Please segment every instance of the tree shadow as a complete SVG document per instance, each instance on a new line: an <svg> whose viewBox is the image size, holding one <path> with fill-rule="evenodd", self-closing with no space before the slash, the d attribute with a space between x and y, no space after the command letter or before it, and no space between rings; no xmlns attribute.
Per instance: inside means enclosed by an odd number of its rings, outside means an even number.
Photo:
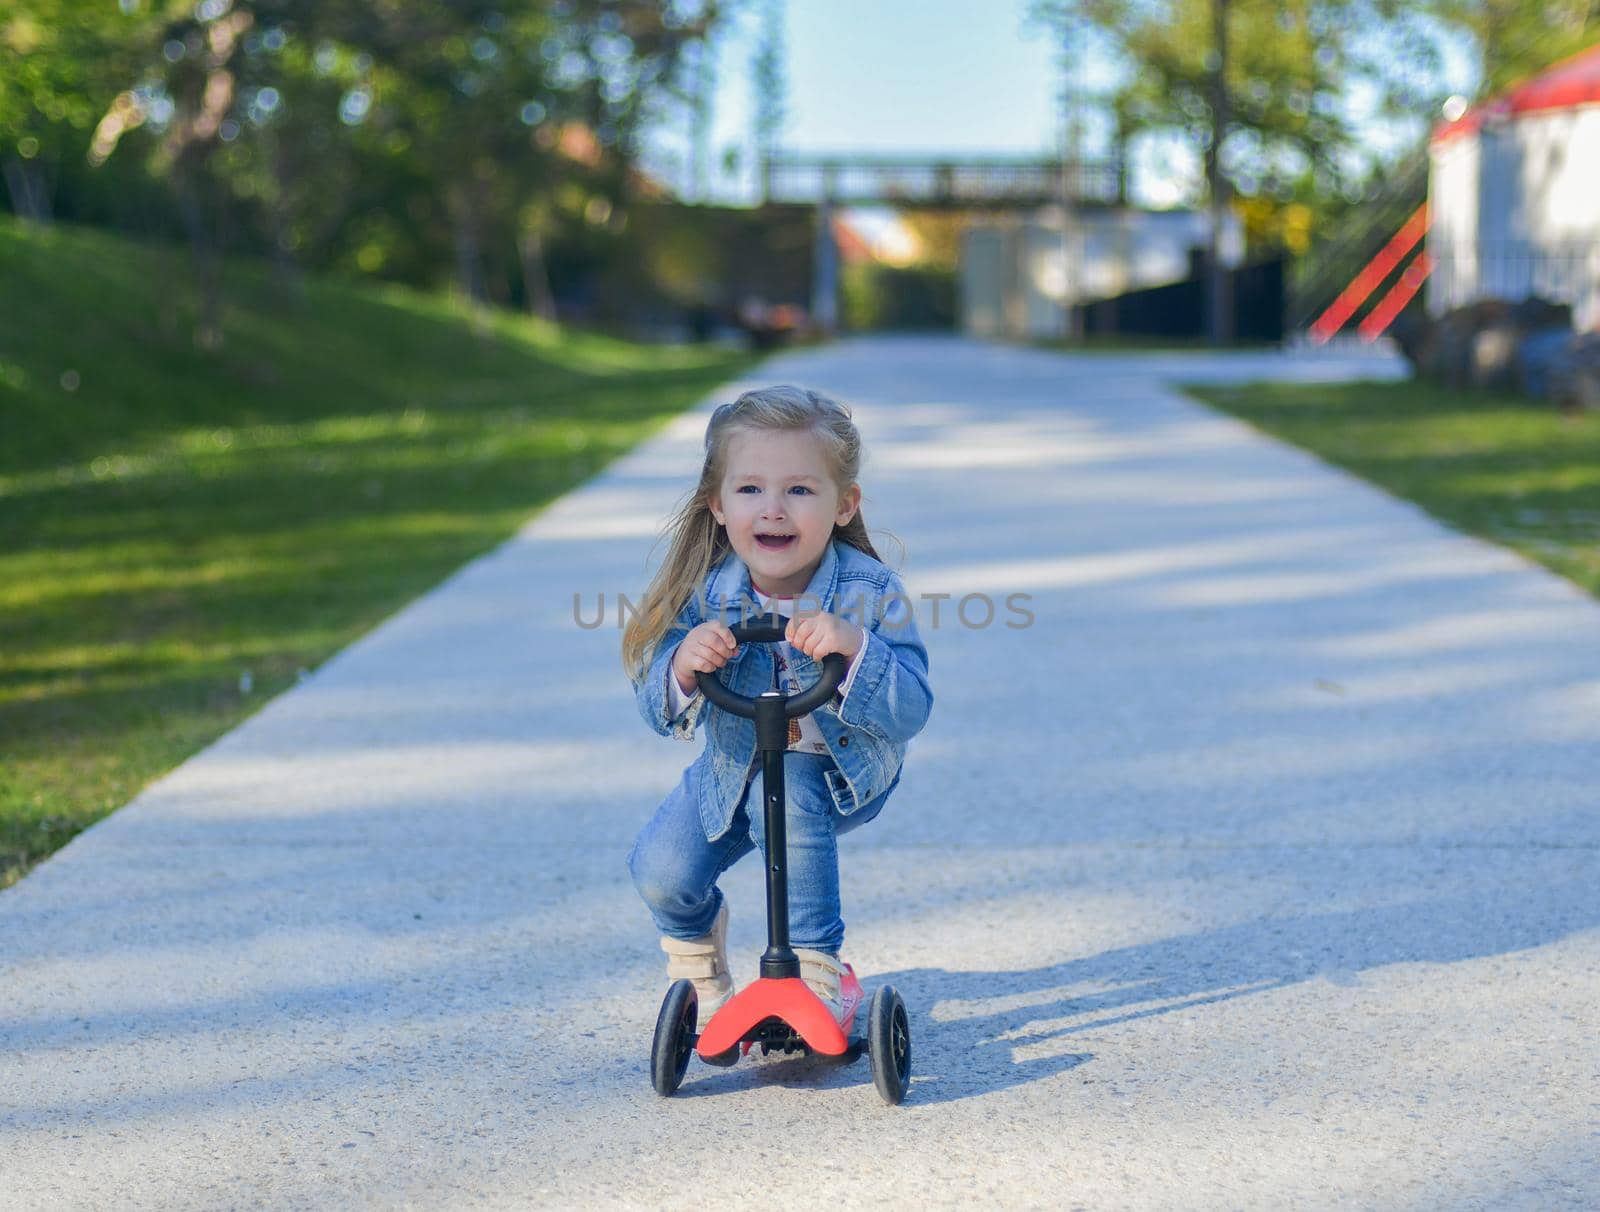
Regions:
<svg viewBox="0 0 1600 1212"><path fill-rule="evenodd" d="M1081 1046L1105 1029L1320 980L1343 986L1360 985L1362 973L1397 964L1449 964L1535 948L1600 924L1592 879L1574 878L1354 909L1286 917L1265 917L1209 931L1181 935L1033 969L985 972L913 967L873 977L868 988L892 983L905 999L913 1019L913 1086L907 1102L938 1103L987 1094L1048 1078L1093 1061L1095 1053Z"/></svg>

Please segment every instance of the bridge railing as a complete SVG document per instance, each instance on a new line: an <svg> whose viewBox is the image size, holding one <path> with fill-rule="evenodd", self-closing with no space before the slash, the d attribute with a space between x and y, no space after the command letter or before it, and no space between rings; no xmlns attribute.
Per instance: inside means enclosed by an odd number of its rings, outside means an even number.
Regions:
<svg viewBox="0 0 1600 1212"><path fill-rule="evenodd" d="M901 157L778 155L763 163L763 183L766 200L780 203L853 205L892 204L935 206L1037 205L1065 199L1075 203L1114 204L1120 200L1123 177L1115 163L1093 161L1065 164L1061 161L994 157L945 160Z"/></svg>

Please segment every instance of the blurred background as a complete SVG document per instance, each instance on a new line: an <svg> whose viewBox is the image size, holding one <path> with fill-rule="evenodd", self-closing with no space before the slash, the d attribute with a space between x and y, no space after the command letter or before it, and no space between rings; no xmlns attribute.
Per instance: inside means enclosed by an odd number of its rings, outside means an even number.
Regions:
<svg viewBox="0 0 1600 1212"><path fill-rule="evenodd" d="M221 339L220 261L231 254L265 259L288 282L306 271L395 282L649 341L741 336L758 345L805 333L919 327L1039 340L1114 334L1264 341L1388 326L1417 298L1416 313L1531 293L1578 307L1580 328L1594 324L1597 222L1588 203L1600 142L1580 112L1597 101L1594 62L1519 105L1515 89L1594 45L1600 21L1590 0L1308 1L1284 5L1228 0L662 0L474 0L438 5L298 0L13 0L0 22L0 143L7 209L34 224L71 223L187 247L201 344ZM1363 270L1379 278L1345 314L1324 315ZM1425 210L1431 176L1443 213L1430 234ZM1532 134L1501 130L1507 100ZM1401 232L1405 247L1373 270L1373 259Z"/></svg>
<svg viewBox="0 0 1600 1212"><path fill-rule="evenodd" d="M1600 4L1590 0L302 0L4 0L0 29L0 888L443 577L781 345L905 329L1100 353L1127 349L1396 343L1418 373L1407 383L1194 388L1194 394L1600 591Z"/></svg>

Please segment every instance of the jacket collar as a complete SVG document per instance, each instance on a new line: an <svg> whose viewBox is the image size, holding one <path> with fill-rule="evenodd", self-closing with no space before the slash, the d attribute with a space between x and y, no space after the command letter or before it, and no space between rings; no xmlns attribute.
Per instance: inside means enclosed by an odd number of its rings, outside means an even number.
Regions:
<svg viewBox="0 0 1600 1212"><path fill-rule="evenodd" d="M715 568L707 589L706 600L708 606L726 610L747 602L751 615L760 610L760 602L754 591L747 564L731 549ZM830 539L819 563L803 593L813 601L820 601L822 611L831 610L834 601L839 560L837 540Z"/></svg>

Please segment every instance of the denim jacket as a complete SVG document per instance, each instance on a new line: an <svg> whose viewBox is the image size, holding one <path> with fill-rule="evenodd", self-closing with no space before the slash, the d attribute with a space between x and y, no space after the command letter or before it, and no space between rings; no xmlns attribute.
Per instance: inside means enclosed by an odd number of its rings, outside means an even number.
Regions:
<svg viewBox="0 0 1600 1212"><path fill-rule="evenodd" d="M926 649L918 633L910 597L894 571L852 545L832 539L803 596L794 604L795 613L820 607L864 627L867 649L842 708L837 694L812 713L836 766L826 772L830 793L841 814L849 815L886 796L898 784L908 741L925 726L932 704ZM671 718L667 685L673 652L691 628L713 617L731 626L760 616L760 609L746 564L731 550L710 572L700 594L692 596L656 649L648 674L634 689L640 714L656 733L692 742L700 715L705 715L710 740L698 758L699 813L707 838L714 841L726 832L741 801L757 755L754 721L719 709L700 693L676 720ZM754 698L773 685L774 657L768 643L746 643L717 674L732 691ZM822 665L795 649L791 668L802 688L815 683Z"/></svg>

